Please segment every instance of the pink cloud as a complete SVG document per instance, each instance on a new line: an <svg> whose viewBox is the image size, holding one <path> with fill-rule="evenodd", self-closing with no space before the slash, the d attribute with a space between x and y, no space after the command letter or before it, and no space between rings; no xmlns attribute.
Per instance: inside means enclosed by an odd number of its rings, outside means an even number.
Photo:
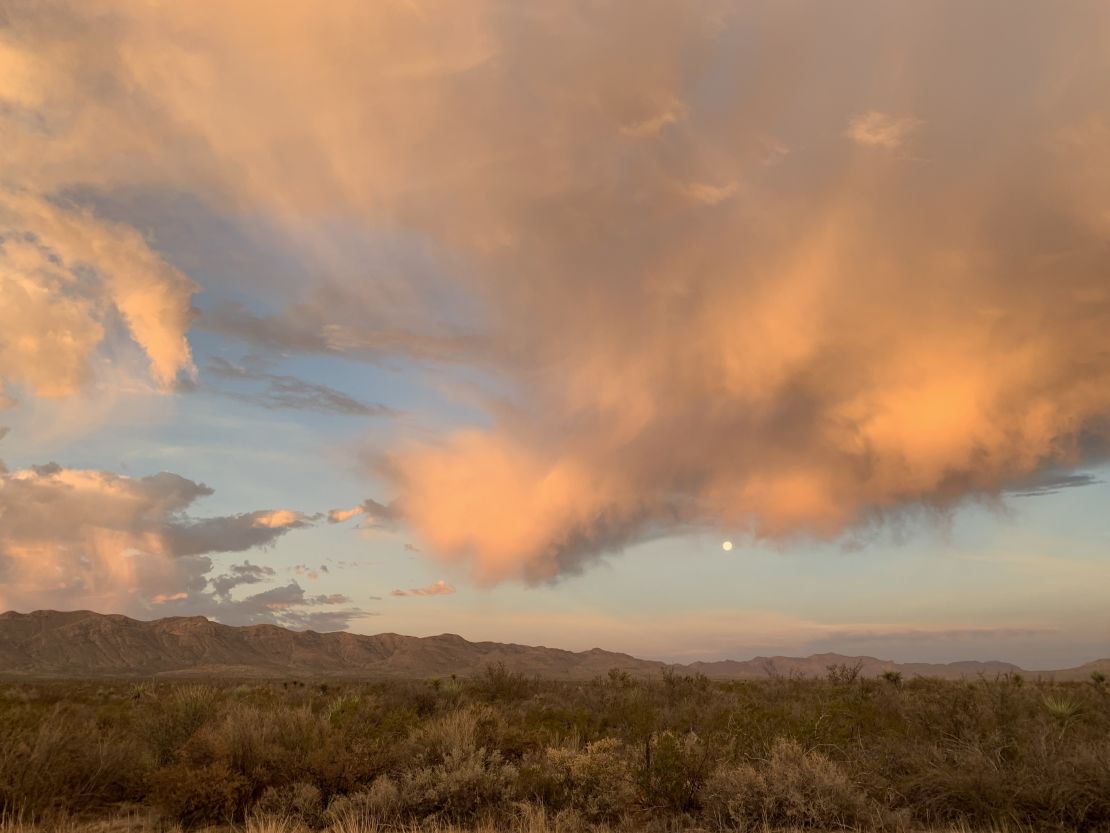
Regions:
<svg viewBox="0 0 1110 833"><path fill-rule="evenodd" d="M396 597L423 596L450 595L456 592L456 588L442 580L439 580L431 585L419 588L412 588L407 590L397 589L393 590L390 595Z"/></svg>

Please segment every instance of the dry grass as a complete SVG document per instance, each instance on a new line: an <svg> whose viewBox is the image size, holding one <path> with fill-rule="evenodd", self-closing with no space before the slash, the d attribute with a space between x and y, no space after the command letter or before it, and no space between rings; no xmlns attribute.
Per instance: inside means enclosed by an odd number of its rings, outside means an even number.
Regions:
<svg viewBox="0 0 1110 833"><path fill-rule="evenodd" d="M421 823L389 824L374 820L344 819L322 829L308 828L287 817L278 815L252 815L244 824L205 828L207 833L576 833L579 828L562 825L558 819L549 817L542 809L532 809L521 813L509 821L485 821L466 826L458 826L433 820ZM181 833L180 828L167 827L154 818L131 815L93 821L57 820L47 823L32 823L17 817L7 816L0 817L0 833ZM1036 833L1035 829L1005 825L974 828L960 824L953 826L929 828L912 828L906 833ZM760 825L747 828L748 833L844 833L845 828L831 828L825 831L801 828L773 828ZM626 833L608 828L595 828L595 833ZM689 833L700 833L700 828L691 828Z"/></svg>
<svg viewBox="0 0 1110 833"><path fill-rule="evenodd" d="M1030 682L1009 678L950 683L931 680L865 680L841 672L824 681L774 679L725 684L676 675L647 681L616 674L588 683L540 683L494 668L481 679L376 683L0 683L0 833L57 830L76 833L221 829L268 833L396 831L552 833L807 830L912 831L1110 831L1110 699L1104 685Z"/></svg>

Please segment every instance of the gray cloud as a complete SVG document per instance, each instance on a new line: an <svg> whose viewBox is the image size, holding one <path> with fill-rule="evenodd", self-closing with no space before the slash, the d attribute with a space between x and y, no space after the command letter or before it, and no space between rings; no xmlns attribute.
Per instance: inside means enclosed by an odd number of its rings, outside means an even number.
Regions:
<svg viewBox="0 0 1110 833"><path fill-rule="evenodd" d="M1098 484L1102 482L1096 476L1085 473L1072 473L1056 470L1045 470L1011 484L1006 488L1007 492L1016 496L1027 497L1042 496L1056 494L1064 490L1089 486Z"/></svg>
<svg viewBox="0 0 1110 833"><path fill-rule="evenodd" d="M252 548L266 546L290 530L312 526L312 519L299 513L291 513L278 525L272 525L268 522L275 514L273 510L261 510L244 514L201 519L181 519L164 525L162 533L174 553L185 555L225 552L241 552Z"/></svg>
<svg viewBox="0 0 1110 833"><path fill-rule="evenodd" d="M241 564L232 565L227 572L208 580L214 594L221 599L229 599L231 590L240 585L261 583L276 575L273 568L262 565L255 565L246 560Z"/></svg>
<svg viewBox="0 0 1110 833"><path fill-rule="evenodd" d="M353 619L376 614L350 605L350 599L342 594L307 594L295 580L285 585L280 585L234 600L218 594L182 594L177 598L168 599L160 605L163 615L204 615L232 625L274 624L294 629L309 629L321 631L345 630Z"/></svg>
<svg viewBox="0 0 1110 833"><path fill-rule="evenodd" d="M261 391L219 390L223 394L267 408L281 408L297 410L305 410L354 416L384 416L396 414L394 410L380 404L364 402L326 385L310 382L293 376L271 373L234 364L220 357L213 357L206 366L204 373L225 380L248 383L259 383L264 386Z"/></svg>
<svg viewBox="0 0 1110 833"><path fill-rule="evenodd" d="M240 340L255 348L285 354L338 354L374 363L388 362L398 356L427 361L453 363L466 360L479 360L489 351L488 338L474 333L437 333L395 327L382 320L376 327L374 320L380 316L375 300L341 286L333 286L318 292L310 301L292 305L279 315L258 316L238 302L224 302L205 312L197 324L201 328Z"/></svg>

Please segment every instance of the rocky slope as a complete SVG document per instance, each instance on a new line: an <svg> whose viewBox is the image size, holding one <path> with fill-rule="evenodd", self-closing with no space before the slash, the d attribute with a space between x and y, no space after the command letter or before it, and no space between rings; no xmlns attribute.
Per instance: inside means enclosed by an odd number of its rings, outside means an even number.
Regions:
<svg viewBox="0 0 1110 833"><path fill-rule="evenodd" d="M199 617L177 617L145 622L118 615L105 615L87 611L38 611L27 614L12 612L0 614L0 675L26 677L121 677L180 676L277 677L413 677L472 676L499 662L512 670L549 679L590 679L616 668L640 675L661 675L667 664L598 649L582 652L490 642L470 642L452 633L420 638L389 633L373 635L292 631L269 625L230 627ZM860 665L861 675L872 677L893 669L908 677L916 675L956 678L1009 673L1021 670L1007 663L898 664L874 658L821 654L806 658L772 657L741 661L699 662L673 668L682 673L699 672L716 679L753 679L774 676L824 677L829 665ZM1110 660L1100 660L1077 669L1050 673L1064 678L1086 679L1093 668L1110 668Z"/></svg>

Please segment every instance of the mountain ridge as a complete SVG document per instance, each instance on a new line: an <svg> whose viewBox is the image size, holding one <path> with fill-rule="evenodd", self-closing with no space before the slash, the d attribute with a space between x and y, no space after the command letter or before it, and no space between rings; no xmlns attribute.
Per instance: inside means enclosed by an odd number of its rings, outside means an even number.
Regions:
<svg viewBox="0 0 1110 833"><path fill-rule="evenodd" d="M748 660L699 661L686 664L666 663L597 648L577 652L557 648L493 642L471 642L456 634L416 637L393 633L367 635L337 632L294 631L268 624L241 626L223 625L201 616L173 617L144 621L117 614L41 610L28 613L0 612L0 676L11 678L154 677L319 677L352 678L474 676L483 673L488 665L503 663L509 670L549 679L590 679L615 669L643 676L661 674L667 669L725 680L776 677L824 677L829 666L859 667L860 676L874 677L891 670L906 675L954 679L1015 673L1066 679L1086 679L1092 670L1110 671L1110 659L1100 659L1069 670L1030 672L1006 662L902 663L871 657L853 657L830 653L801 657L758 657Z"/></svg>

